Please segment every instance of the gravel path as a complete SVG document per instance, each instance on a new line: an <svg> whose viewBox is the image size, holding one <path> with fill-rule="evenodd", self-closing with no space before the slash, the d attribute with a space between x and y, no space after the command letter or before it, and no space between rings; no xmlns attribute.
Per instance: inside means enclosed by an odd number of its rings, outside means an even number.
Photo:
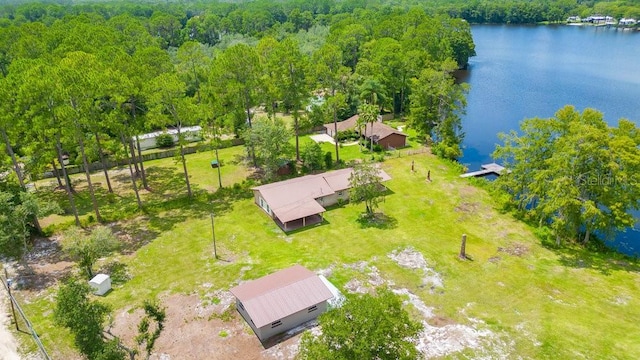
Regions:
<svg viewBox="0 0 640 360"><path fill-rule="evenodd" d="M21 358L17 351L18 345L13 333L9 330L9 326L11 326L11 320L8 313L9 301L4 288L0 288L0 360L20 360Z"/></svg>

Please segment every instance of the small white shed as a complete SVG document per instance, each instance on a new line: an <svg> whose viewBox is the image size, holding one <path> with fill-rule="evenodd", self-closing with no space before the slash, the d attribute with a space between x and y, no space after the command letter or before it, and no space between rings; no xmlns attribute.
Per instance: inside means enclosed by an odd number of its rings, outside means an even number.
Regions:
<svg viewBox="0 0 640 360"><path fill-rule="evenodd" d="M111 281L109 275L103 274L98 274L90 280L89 284L94 290L94 294L102 296L108 292L111 288Z"/></svg>

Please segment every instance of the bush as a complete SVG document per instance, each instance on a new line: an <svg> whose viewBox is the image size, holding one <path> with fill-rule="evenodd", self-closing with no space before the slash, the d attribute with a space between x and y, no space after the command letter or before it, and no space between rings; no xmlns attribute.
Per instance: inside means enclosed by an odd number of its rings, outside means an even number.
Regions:
<svg viewBox="0 0 640 360"><path fill-rule="evenodd" d="M333 164L332 153L329 151L325 153L324 158L325 166L327 169L331 169L333 166Z"/></svg>
<svg viewBox="0 0 640 360"><path fill-rule="evenodd" d="M337 137L339 142L340 141L350 141L357 140L360 138L359 134L352 129L350 129L343 131L339 131Z"/></svg>
<svg viewBox="0 0 640 360"><path fill-rule="evenodd" d="M173 146L174 146L174 142L173 138L170 134L166 133L162 133L156 137L156 143L157 147L162 148L169 148Z"/></svg>
<svg viewBox="0 0 640 360"><path fill-rule="evenodd" d="M323 162L323 157L322 150L319 144L314 142L309 144L303 148L301 156L305 167L310 171L319 170L322 168Z"/></svg>
<svg viewBox="0 0 640 360"><path fill-rule="evenodd" d="M447 144L443 142L440 142L432 147L432 152L439 157L450 160L454 160L462 156L462 152L458 144Z"/></svg>

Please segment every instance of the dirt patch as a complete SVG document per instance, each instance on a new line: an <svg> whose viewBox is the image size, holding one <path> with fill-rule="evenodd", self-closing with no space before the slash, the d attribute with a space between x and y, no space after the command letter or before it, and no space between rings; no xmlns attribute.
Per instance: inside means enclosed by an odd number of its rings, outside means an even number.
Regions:
<svg viewBox="0 0 640 360"><path fill-rule="evenodd" d="M444 287L442 276L432 268L428 266L427 261L421 253L412 248L407 248L401 251L395 250L387 256L395 261L400 266L408 269L421 271L423 276L423 287L428 287L432 293L437 289L440 289Z"/></svg>
<svg viewBox="0 0 640 360"><path fill-rule="evenodd" d="M155 360L190 359L284 359L294 358L298 351L300 332L289 331L280 343L265 349L252 331L235 309L235 299L228 291L216 290L206 294L202 300L197 295L173 295L161 297L160 302L166 310L165 328L156 343L155 351L150 358ZM117 312L114 316L111 332L125 340L128 346L134 346L133 340L137 334L137 327L143 315L143 309L130 307ZM203 284L204 288L212 288L211 284Z"/></svg>
<svg viewBox="0 0 640 360"><path fill-rule="evenodd" d="M62 250L57 236L50 238L36 238L30 251L26 253L20 261L7 262L5 265L14 283L14 287L19 290L39 292L44 290L58 281L68 274L73 270L74 265Z"/></svg>
<svg viewBox="0 0 640 360"><path fill-rule="evenodd" d="M430 319L434 317L434 309L428 306L416 295L412 293L407 289L403 288L404 289L395 289L392 291L396 294L408 297L408 301L405 301L405 304L408 303L412 304L422 315L423 319Z"/></svg>
<svg viewBox="0 0 640 360"><path fill-rule="evenodd" d="M458 190L461 197L465 197L474 195L478 192L477 188L467 185L463 185L465 186L460 186Z"/></svg>
<svg viewBox="0 0 640 360"><path fill-rule="evenodd" d="M509 254L509 255L521 257L526 255L530 252L530 248L526 245L521 243L517 243L513 242L515 243L511 243L505 247L498 247L498 252L501 252Z"/></svg>
<svg viewBox="0 0 640 360"><path fill-rule="evenodd" d="M481 347L484 340L493 336L492 332L488 330L478 330L469 326L458 324L447 325L442 327L432 326L423 321L424 328L420 335L416 345L421 354L426 358L430 358L441 357L467 349L477 349Z"/></svg>
<svg viewBox="0 0 640 360"><path fill-rule="evenodd" d="M617 296L611 301L609 301L613 304L623 306L628 305L628 304L631 299L631 297L627 295L619 295L621 296Z"/></svg>
<svg viewBox="0 0 640 360"><path fill-rule="evenodd" d="M477 212L480 208L480 204L476 202L462 202L455 207L455 211L465 213L465 214Z"/></svg>
<svg viewBox="0 0 640 360"><path fill-rule="evenodd" d="M141 216L129 221L122 221L109 225L113 232L121 241L122 246L121 251L124 254L131 254L143 246L149 243L158 236L158 233L147 228L149 218L145 216Z"/></svg>
<svg viewBox="0 0 640 360"><path fill-rule="evenodd" d="M428 306L416 295L405 289L396 289L392 292L409 298L406 302L414 306L423 317L419 320L424 327L415 341L416 347L425 358L434 358L446 356L467 349L473 349L488 353L487 358L508 358L509 347L504 345L496 334L486 328L485 324L480 320L469 318L470 325L458 324L452 320L435 315L433 308Z"/></svg>
<svg viewBox="0 0 640 360"><path fill-rule="evenodd" d="M441 327L449 325L453 325L457 323L452 319L445 317L437 315L433 317L429 319L428 318L428 323L433 326L437 327Z"/></svg>
<svg viewBox="0 0 640 360"><path fill-rule="evenodd" d="M343 265L343 267L355 270L366 276L365 281L355 277L345 284L344 289L350 293L358 293L362 294L371 292L375 288L384 285L393 285L393 283L383 279L377 267L368 265L368 263L364 261L360 261L356 263Z"/></svg>

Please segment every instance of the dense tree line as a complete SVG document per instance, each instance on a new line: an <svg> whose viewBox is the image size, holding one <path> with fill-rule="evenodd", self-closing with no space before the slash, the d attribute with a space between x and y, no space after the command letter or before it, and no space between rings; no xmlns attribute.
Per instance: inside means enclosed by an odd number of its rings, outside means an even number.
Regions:
<svg viewBox="0 0 640 360"><path fill-rule="evenodd" d="M446 14L452 17L461 18L473 23L534 23L544 21L556 22L565 20L568 16L577 15L584 17L598 13L617 17L640 18L640 2L636 0L602 1L588 0L548 0L540 1L518 0L500 0L496 1L482 0L442 0L431 2L412 0L389 1L385 0L364 1L360 0L331 0L309 1L303 0L271 1L265 0L236 2L214 1L163 2L149 1L86 2L50 1L23 1L17 0L0 7L0 17L4 25L11 23L40 22L50 24L59 19L84 13L95 13L107 19L126 13L145 20L149 29L163 37L165 46L178 46L185 41L192 40L211 45L216 44L224 34L235 33L259 37L308 30L315 25L328 26L340 15L364 9L371 9L387 11L393 8L406 10L412 7L419 7L431 15Z"/></svg>
<svg viewBox="0 0 640 360"><path fill-rule="evenodd" d="M144 207L139 192L149 188L136 136L150 130L176 128L181 139L181 129L188 125L202 125L209 134L234 133L239 137L253 126L255 112L260 108L272 119L277 111L291 113L294 120L292 131L296 138L295 159L302 159L297 138L301 133L315 125L343 119L364 108L374 109L374 115L384 111L410 115L411 124L427 138L453 149L440 153L448 157L458 157L461 138L459 114L464 110L464 90L452 81L452 71L466 64L474 49L468 23L445 16L430 16L421 8L343 9L336 14L327 13L325 32L310 43L305 28L318 27L317 21L291 27L284 32L269 32L278 27L269 21L258 31L224 28L215 39L235 38L235 42L214 45L186 28L190 20L200 18L189 11L178 15L170 3L167 11L156 10L144 17L130 3L115 5L97 3L72 6L77 15L67 11L59 19L49 14L61 5L47 4L47 11L35 11L45 5L30 4L13 8L13 19L0 28L0 90L4 100L0 105L0 129L5 150L4 167L12 172L24 191L26 179L34 179L45 171L53 171L68 200L68 210L80 225L75 203L76 194L68 175L67 164L82 165L96 221L103 219L89 172L89 163L102 162L104 170L108 158L128 160L131 183L139 208ZM248 152L253 164L273 168L275 162L249 141ZM182 141L177 141L187 195L192 196ZM219 22L224 23L235 16L231 4L217 4L223 12ZM302 1L288 13L311 11L317 20L319 10ZM306 109L313 94L324 97L324 105L314 107L311 115ZM101 8L121 9L119 14L102 13ZM107 191L112 191L109 175L105 170ZM257 2L251 6L271 6L265 2ZM215 26L205 25L202 29L213 30ZM261 35L253 40L245 35ZM236 31L244 32L239 35L227 35ZM34 12L25 11L30 5Z"/></svg>
<svg viewBox="0 0 640 360"><path fill-rule="evenodd" d="M484 0L462 1L447 1L448 4L439 6L439 9L454 17L460 17L472 23L495 23L528 24L546 21L551 22L563 22L570 16L580 16L584 18L596 14L609 15L619 19L624 17L640 19L640 1L592 1L570 0L527 1L513 0L489 1Z"/></svg>

